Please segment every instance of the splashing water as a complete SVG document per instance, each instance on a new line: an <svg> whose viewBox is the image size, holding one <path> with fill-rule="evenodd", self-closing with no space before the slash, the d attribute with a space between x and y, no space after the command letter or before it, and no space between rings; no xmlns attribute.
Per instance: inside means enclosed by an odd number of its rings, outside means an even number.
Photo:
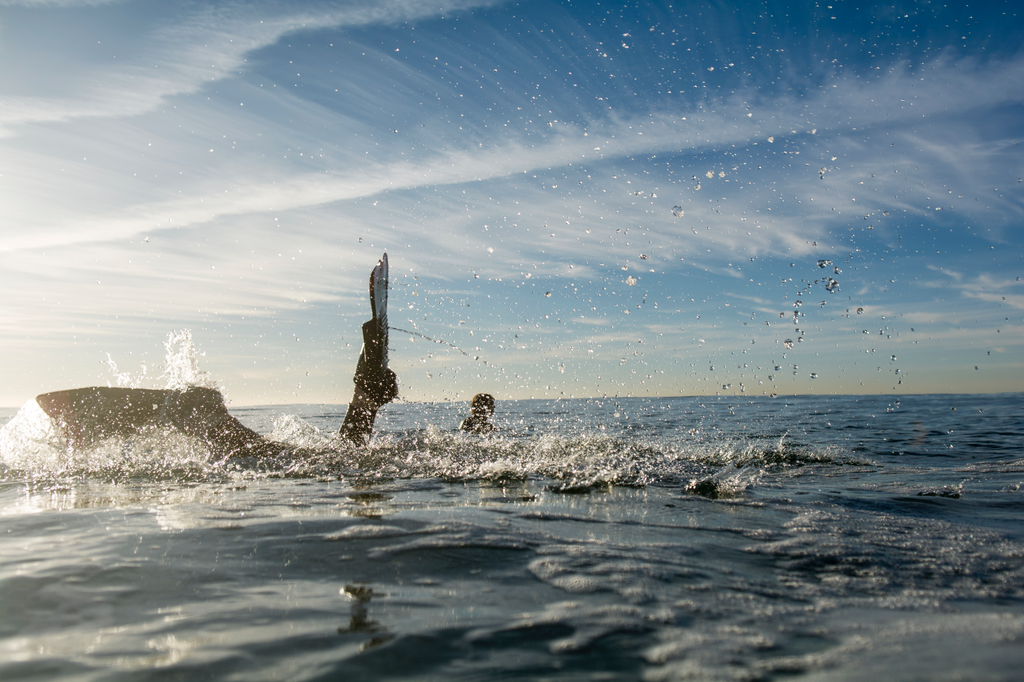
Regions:
<svg viewBox="0 0 1024 682"><path fill-rule="evenodd" d="M733 496L754 485L765 471L813 464L840 465L857 463L836 449L793 447L785 443L785 434L772 438L692 439L671 443L591 433L515 436L511 434L483 439L459 432L446 431L430 424L413 432L381 434L366 448L354 448L334 434L322 431L292 414L276 421L272 439L297 447L288 460L239 463L238 474L244 476L269 474L308 478L347 478L360 480L437 478L448 482L482 481L496 483L534 479L546 480L549 488L561 492L581 492L611 486L642 487L653 484L701 484L689 492L706 496Z"/></svg>
<svg viewBox="0 0 1024 682"><path fill-rule="evenodd" d="M106 364L113 375L116 382L116 387L134 388L138 388L142 379L146 374L146 366L142 365L141 371L138 378L133 378L130 372L120 372L114 360L108 352ZM110 386L109 380L107 385Z"/></svg>
<svg viewBox="0 0 1024 682"><path fill-rule="evenodd" d="M187 329L170 333L164 345L166 350L164 376L167 380L165 388L172 390L185 390L191 387L201 387L219 390L219 387L208 372L200 370L191 331Z"/></svg>
<svg viewBox="0 0 1024 682"><path fill-rule="evenodd" d="M26 403L12 419L0 429L0 476L12 472L25 472L36 478L51 478L68 476L95 475L113 479L138 476L157 478L190 479L207 476L215 470L215 459L206 443L169 428L148 427L131 438L108 438L92 447L77 449L70 446L61 426L54 423L33 398ZM165 344L165 365L166 389L185 391L193 386L220 390L209 373L200 369L190 329L170 333ZM136 379L128 372L120 372L114 360L108 355L107 364L114 376L117 386L123 388L137 388L146 374L145 365Z"/></svg>
<svg viewBox="0 0 1024 682"><path fill-rule="evenodd" d="M108 438L90 447L78 449L70 447L61 431L35 401L27 402L11 420L0 429L0 476L24 474L37 483L89 476L111 481L121 481L138 478L181 481L215 478L221 470L209 449L202 441L168 428L148 428L132 438Z"/></svg>

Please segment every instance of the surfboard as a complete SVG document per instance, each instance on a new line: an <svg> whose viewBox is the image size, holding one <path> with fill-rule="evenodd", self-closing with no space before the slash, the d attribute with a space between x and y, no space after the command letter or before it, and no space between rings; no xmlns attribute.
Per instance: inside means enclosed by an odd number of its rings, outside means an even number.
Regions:
<svg viewBox="0 0 1024 682"><path fill-rule="evenodd" d="M382 368L386 368L388 364L388 330L387 309L388 287L388 258L385 252L372 271L369 280L369 295L373 319L377 324L382 345Z"/></svg>

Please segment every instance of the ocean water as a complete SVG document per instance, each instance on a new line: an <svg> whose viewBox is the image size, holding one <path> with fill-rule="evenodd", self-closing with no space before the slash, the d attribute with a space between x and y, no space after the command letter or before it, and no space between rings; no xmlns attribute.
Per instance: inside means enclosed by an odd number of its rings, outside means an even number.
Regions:
<svg viewBox="0 0 1024 682"><path fill-rule="evenodd" d="M334 439L345 406L271 406L232 410L243 423L292 447L275 459L220 461L201 444L174 433L155 433L70 453L33 405L6 413L0 443L0 680L430 680L551 679L723 680L1018 680L1024 662L1024 394L999 395L735 397L498 402L499 433L482 437L457 432L466 404L391 404L381 413L372 446L360 449Z"/></svg>

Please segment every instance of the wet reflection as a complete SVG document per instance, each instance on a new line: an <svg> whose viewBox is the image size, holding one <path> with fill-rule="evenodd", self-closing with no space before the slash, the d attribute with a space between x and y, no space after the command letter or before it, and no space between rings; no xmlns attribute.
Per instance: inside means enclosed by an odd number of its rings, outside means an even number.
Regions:
<svg viewBox="0 0 1024 682"><path fill-rule="evenodd" d="M393 496L381 493L367 493L353 493L348 495L349 499L356 503L356 507L348 511L348 516L371 519L379 519L385 514L385 510L378 505L392 499Z"/></svg>
<svg viewBox="0 0 1024 682"><path fill-rule="evenodd" d="M340 592L353 600L349 625L345 627L340 625L337 629L339 634L352 633L367 633L375 635L361 645L360 651L365 651L391 640L396 636L387 632L385 627L381 626L378 622L369 619L368 606L373 597L383 597L388 595L381 593L375 593L372 588L365 584L348 584Z"/></svg>

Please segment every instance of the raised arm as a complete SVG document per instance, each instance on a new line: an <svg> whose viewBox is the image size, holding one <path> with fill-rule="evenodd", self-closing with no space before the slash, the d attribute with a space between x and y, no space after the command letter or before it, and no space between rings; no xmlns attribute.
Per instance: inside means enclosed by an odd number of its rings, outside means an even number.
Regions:
<svg viewBox="0 0 1024 682"><path fill-rule="evenodd" d="M378 409L398 396L397 377L383 362L384 339L379 329L378 320L374 319L362 324L363 346L354 376L355 389L340 433L351 441L359 445L364 445L370 437Z"/></svg>
<svg viewBox="0 0 1024 682"><path fill-rule="evenodd" d="M378 409L398 396L397 377L387 366L388 356L387 292L388 262L386 252L370 274L369 287L372 319L362 325L363 345L354 376L355 389L340 434L359 445L365 445L371 434Z"/></svg>

